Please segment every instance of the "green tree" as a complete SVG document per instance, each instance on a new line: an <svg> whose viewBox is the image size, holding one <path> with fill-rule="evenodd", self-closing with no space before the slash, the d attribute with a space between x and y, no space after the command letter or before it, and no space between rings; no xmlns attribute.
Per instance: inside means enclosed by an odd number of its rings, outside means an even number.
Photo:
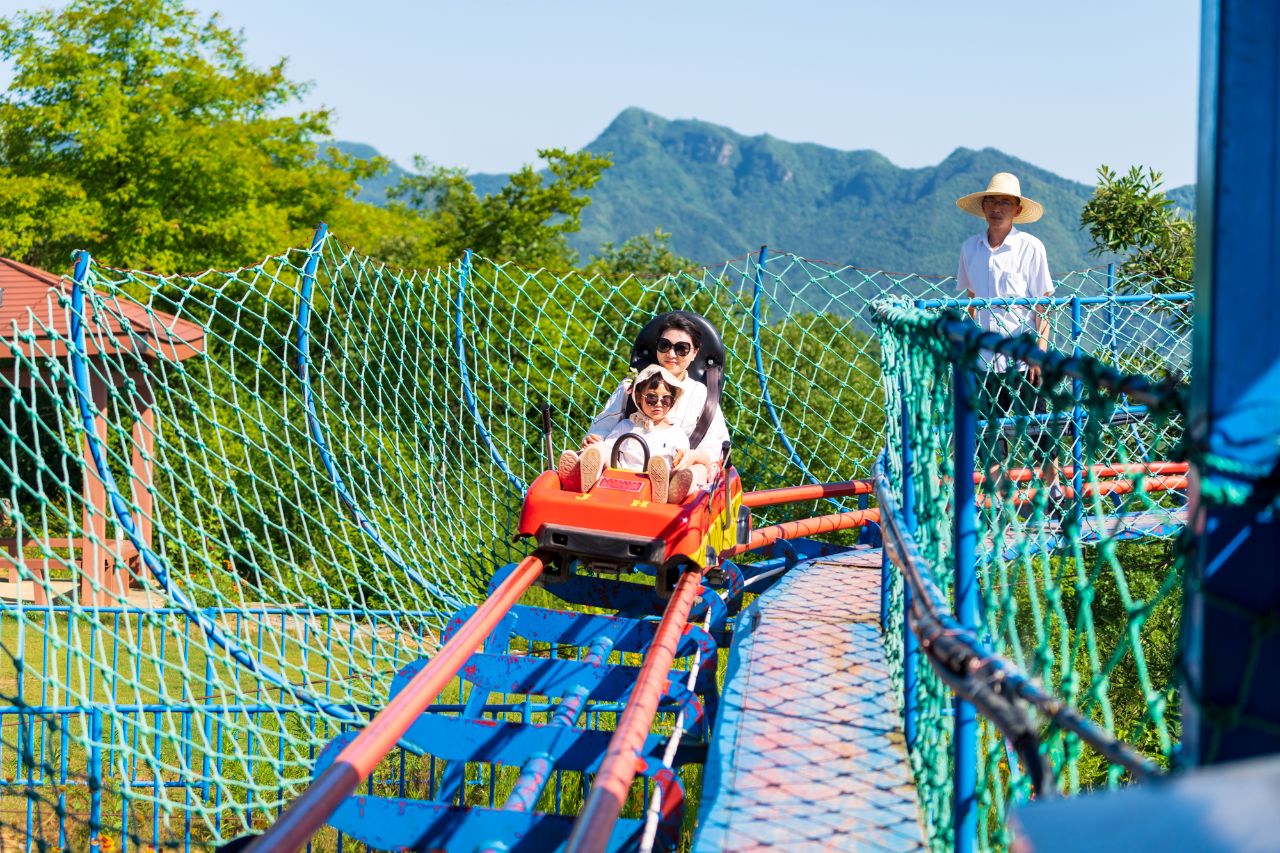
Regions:
<svg viewBox="0 0 1280 853"><path fill-rule="evenodd" d="M619 282L629 275L657 275L672 274L694 268L694 262L673 252L669 246L670 233L656 227L652 235L640 234L629 238L619 245L608 242L602 244L598 255L593 256L584 271L589 274L600 274L608 281Z"/></svg>
<svg viewBox="0 0 1280 853"><path fill-rule="evenodd" d="M584 193L592 187L612 161L586 151L571 153L559 148L538 150L538 157L548 162L549 182L528 163L512 176L506 185L495 194L479 197L463 170L431 166L422 156L414 159L420 174L407 176L387 195L409 209L419 212L432 226L439 244L448 257L458 257L466 248L494 260L513 261L523 265L565 269L576 264L576 255L569 247L566 236L581 229L581 212L591 201Z"/></svg>
<svg viewBox="0 0 1280 853"><path fill-rule="evenodd" d="M1132 167L1126 175L1119 175L1103 164L1098 170L1098 183L1093 195L1081 211L1081 225L1087 228L1094 242L1093 255L1114 253L1127 255L1122 267L1129 287L1168 292L1185 290L1192 277L1194 254L1195 228L1193 219L1182 214L1160 188L1163 178L1162 173L1150 168Z"/></svg>
<svg viewBox="0 0 1280 853"><path fill-rule="evenodd" d="M0 104L0 252L41 266L63 267L72 249L85 248L113 265L167 271L242 265L305 240L308 232L355 188L357 180L384 167L382 162L318 156L318 141L328 134L330 115L324 110L285 114L306 89L286 77L284 60L264 70L250 66L243 53L243 36L222 26L216 15L204 21L178 0L77 0L60 9L22 12L0 22L0 56L13 64L14 77Z"/></svg>
<svg viewBox="0 0 1280 853"><path fill-rule="evenodd" d="M336 206L327 220L333 233L341 240L365 254L403 270L428 271L445 265L458 258L441 245L432 222L403 205L395 204L384 207L344 198Z"/></svg>

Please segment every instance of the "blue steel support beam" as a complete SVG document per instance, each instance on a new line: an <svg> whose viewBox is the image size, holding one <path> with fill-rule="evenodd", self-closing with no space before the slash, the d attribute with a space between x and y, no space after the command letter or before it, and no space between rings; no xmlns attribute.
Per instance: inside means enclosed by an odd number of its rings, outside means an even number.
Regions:
<svg viewBox="0 0 1280 853"><path fill-rule="evenodd" d="M761 394L760 398L776 434L781 442L790 460L811 483L819 482L801 458L782 424L780 415L771 397L767 376L763 362L761 339L763 291L763 277L768 259L767 245L761 245L757 259L753 290L752 313L752 342L755 366ZM842 510L843 505L840 501L828 498L828 503Z"/></svg>
<svg viewBox="0 0 1280 853"><path fill-rule="evenodd" d="M1073 435L1072 452L1073 466L1072 487L1074 491L1071 510L1073 523L1078 525L1083 517L1085 501L1083 490L1083 441L1084 411L1081 405L1083 382L1078 378L1073 378L1072 386L1073 404L1072 415ZM1072 354L1077 357L1084 354L1078 342L1083 332L1082 311L1079 299L1075 297L1071 304L1071 313L1072 321L1071 332Z"/></svg>
<svg viewBox="0 0 1280 853"><path fill-rule="evenodd" d="M976 376L958 362L953 366L953 443L955 464L953 484L954 510L953 526L955 562L954 575L956 614L961 625L974 636L979 632L979 595L976 572L977 519L974 474L976 447L976 416L972 398ZM954 699L954 850L958 853L970 853L974 850L977 831L976 785L977 781L977 727L975 706L957 694Z"/></svg>
<svg viewBox="0 0 1280 853"><path fill-rule="evenodd" d="M479 402L473 390L467 364L467 353L465 331L465 307L472 269L473 251L466 249L458 274L458 287L455 300L455 354L465 401L471 415L492 460L498 467L517 494L523 495L527 491L527 487L509 466L504 456L494 441L481 413Z"/></svg>
<svg viewBox="0 0 1280 853"><path fill-rule="evenodd" d="M1192 441L1201 454L1195 461L1191 511L1192 529L1201 533L1200 550L1189 570L1184 665L1184 759L1187 763L1210 764L1280 751L1280 561L1280 521L1272 510L1280 477L1280 338L1271 327L1280 312L1280 4L1242 0L1204 0L1202 29L1195 321L1193 342Z"/></svg>
<svg viewBox="0 0 1280 853"><path fill-rule="evenodd" d="M89 831L89 844L92 851L101 850L102 810L102 797L103 777L102 754L103 721L101 708L95 706L90 714L90 749L88 785L91 799Z"/></svg>
<svg viewBox="0 0 1280 853"><path fill-rule="evenodd" d="M919 712L916 669L919 656L919 642L909 623L912 610L912 590L904 577L902 585L903 607L903 712L904 736L908 749L913 749L916 741ZM902 449L902 512L904 524L908 532L914 535L916 531L914 483L914 449L907 403L907 389L904 377L900 378Z"/></svg>

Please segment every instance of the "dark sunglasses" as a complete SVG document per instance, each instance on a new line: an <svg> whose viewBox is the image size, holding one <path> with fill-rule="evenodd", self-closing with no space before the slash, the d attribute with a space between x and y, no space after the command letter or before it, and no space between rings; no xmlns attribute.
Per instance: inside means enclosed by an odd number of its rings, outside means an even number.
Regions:
<svg viewBox="0 0 1280 853"><path fill-rule="evenodd" d="M661 406L664 408L670 408L675 400L672 395L660 395L653 393L646 393L643 398L646 405L651 406Z"/></svg>
<svg viewBox="0 0 1280 853"><path fill-rule="evenodd" d="M687 342L674 342L665 338L660 338L657 343L657 351L660 353L665 353L669 351L673 351L677 357L683 358L690 354L693 348L691 344Z"/></svg>

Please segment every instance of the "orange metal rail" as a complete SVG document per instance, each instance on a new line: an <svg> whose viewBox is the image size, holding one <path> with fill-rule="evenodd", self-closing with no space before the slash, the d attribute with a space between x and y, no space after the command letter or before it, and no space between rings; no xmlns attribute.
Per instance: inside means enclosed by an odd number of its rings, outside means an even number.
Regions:
<svg viewBox="0 0 1280 853"><path fill-rule="evenodd" d="M342 751L331 766L303 792L268 830L247 848L246 853L276 853L298 850L305 846L339 806L371 772L440 693L503 617L537 578L545 565L541 556L537 553L525 558L434 657Z"/></svg>
<svg viewBox="0 0 1280 853"><path fill-rule="evenodd" d="M636 774L640 752L650 731L674 661L678 642L685 628L702 581L702 572L690 570L681 576L665 609L663 617L643 663L630 699L620 719L600 768L566 846L567 853L603 853Z"/></svg>
<svg viewBox="0 0 1280 853"><path fill-rule="evenodd" d="M869 523L880 523L880 512L875 507L865 510L859 510L782 523L753 531L748 541L724 552L720 555L727 558L764 547L780 539L808 536L864 526Z"/></svg>
<svg viewBox="0 0 1280 853"><path fill-rule="evenodd" d="M743 505L751 508L811 500L849 496L873 493L874 488L870 480L852 480L844 482L786 487L745 493L743 497Z"/></svg>
<svg viewBox="0 0 1280 853"><path fill-rule="evenodd" d="M1187 462L1152 462L1150 463L1132 463L1120 465L1107 465L1099 464L1090 466L1081 473L1085 476L1092 475L1101 478L1131 476L1140 474L1155 475L1167 475L1186 474L1190 468ZM1043 477L1043 469L1025 468L1015 468L1000 472L998 476L1006 480L1016 482L1024 482ZM1066 466L1060 471L1062 478L1072 478L1075 473L1074 466ZM982 483L988 478L985 474L975 473L974 478L975 483Z"/></svg>
<svg viewBox="0 0 1280 853"><path fill-rule="evenodd" d="M1083 484L1082 490L1085 496L1096 494L1128 494L1137 490L1138 480L1122 480ZM1181 491L1189 488L1189 478L1185 476L1153 476L1145 479L1142 483L1142 490L1146 492L1166 491L1170 490ZM1073 496L1073 490L1067 488L1066 492Z"/></svg>
<svg viewBox="0 0 1280 853"><path fill-rule="evenodd" d="M1129 494L1138 490L1138 480L1107 480L1083 484L1082 493L1085 498L1095 495L1112 495ZM1142 491L1147 492L1174 491L1183 491L1189 488L1189 478L1184 476L1151 476L1142 481ZM1016 504L1032 503L1037 493L1037 489L1021 489L1013 492L1012 497ZM1062 491L1063 498L1069 500L1075 498L1075 489L1067 484ZM991 497L985 497L980 500L980 505L987 507L991 506Z"/></svg>

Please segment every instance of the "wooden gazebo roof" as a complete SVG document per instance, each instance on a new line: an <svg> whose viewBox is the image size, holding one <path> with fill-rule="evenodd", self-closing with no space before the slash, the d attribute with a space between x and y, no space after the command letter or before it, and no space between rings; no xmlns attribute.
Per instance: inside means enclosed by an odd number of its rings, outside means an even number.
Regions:
<svg viewBox="0 0 1280 853"><path fill-rule="evenodd" d="M65 355L70 321L70 309L59 302L70 297L70 282L44 271L7 258L0 258L0 340L11 341L17 332L34 334L42 353L54 356ZM98 314L86 338L87 355L94 355L122 350L137 351L145 358L156 358L158 353L170 360L184 360L203 352L205 347L204 329L194 323L160 312L150 312L135 303L123 300L113 304L111 314ZM113 327L108 338L101 326L108 321ZM9 360L8 353L0 347L0 360Z"/></svg>

